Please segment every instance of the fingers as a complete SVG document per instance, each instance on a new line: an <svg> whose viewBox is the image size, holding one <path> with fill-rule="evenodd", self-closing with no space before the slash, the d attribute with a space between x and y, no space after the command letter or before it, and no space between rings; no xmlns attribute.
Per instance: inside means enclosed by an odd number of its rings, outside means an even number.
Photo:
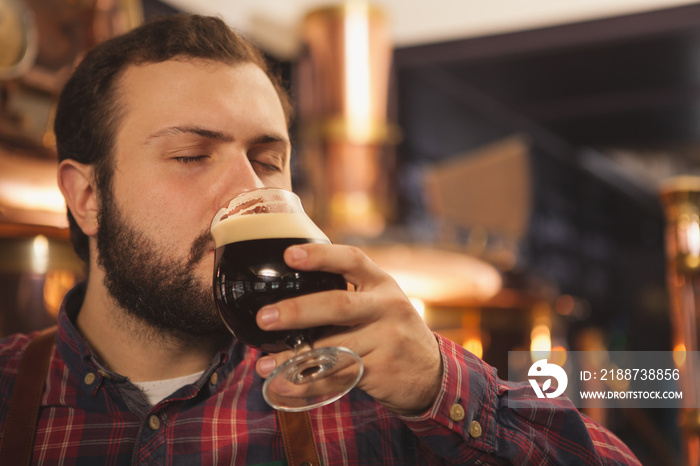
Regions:
<svg viewBox="0 0 700 466"><path fill-rule="evenodd" d="M345 291L326 291L300 296L263 307L258 313L256 318L259 327L264 331L310 328L328 325L341 326L345 327L358 325L373 320L373 308L371 297Z"/></svg>
<svg viewBox="0 0 700 466"><path fill-rule="evenodd" d="M257 314L257 322L261 329L268 331L317 327L327 325L349 327L372 322L377 318L378 304L376 294L364 293L382 287L386 287L387 294L395 293L403 295L391 277L374 264L364 253L355 247L323 244L306 244L288 248L285 254L285 260L290 267L304 271L322 271L341 274L353 285L356 292L338 291L328 291L305 295L263 307Z"/></svg>
<svg viewBox="0 0 700 466"><path fill-rule="evenodd" d="M257 361L256 366L256 372L263 378L267 378L274 370L278 365L277 361L275 357L271 355L262 357Z"/></svg>
<svg viewBox="0 0 700 466"><path fill-rule="evenodd" d="M285 252L284 259L289 266L296 269L305 271L316 270L342 274L345 278L357 288L369 288L380 285L389 277L359 249L353 246L320 244L309 243L290 247Z"/></svg>

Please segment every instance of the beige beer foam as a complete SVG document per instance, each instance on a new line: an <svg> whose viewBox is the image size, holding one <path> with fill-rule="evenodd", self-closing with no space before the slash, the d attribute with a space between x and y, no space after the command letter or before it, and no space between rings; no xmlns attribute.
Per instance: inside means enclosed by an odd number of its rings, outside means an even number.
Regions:
<svg viewBox="0 0 700 466"><path fill-rule="evenodd" d="M229 217L212 225L211 231L216 247L235 242L259 239L290 238L303 238L324 241L329 241L326 236L306 215L294 213L270 213L252 214Z"/></svg>

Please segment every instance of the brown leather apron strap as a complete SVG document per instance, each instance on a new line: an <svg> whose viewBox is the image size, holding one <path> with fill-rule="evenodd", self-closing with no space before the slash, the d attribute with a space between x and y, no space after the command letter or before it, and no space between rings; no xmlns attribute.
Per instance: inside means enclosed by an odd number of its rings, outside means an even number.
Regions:
<svg viewBox="0 0 700 466"><path fill-rule="evenodd" d="M30 464L40 403L51 356L55 343L56 327L52 327L41 332L30 342L20 363L10 400L0 450L0 465L13 465L22 466Z"/></svg>
<svg viewBox="0 0 700 466"><path fill-rule="evenodd" d="M283 437L285 449L289 466L322 466L314 440L312 426L308 411L300 412L291 412L277 411L278 419Z"/></svg>

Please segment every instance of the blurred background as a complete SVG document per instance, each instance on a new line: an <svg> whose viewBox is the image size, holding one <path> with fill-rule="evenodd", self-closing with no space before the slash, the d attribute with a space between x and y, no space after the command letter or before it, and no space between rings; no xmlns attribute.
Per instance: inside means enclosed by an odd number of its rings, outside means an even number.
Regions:
<svg viewBox="0 0 700 466"><path fill-rule="evenodd" d="M297 111L291 130L294 141L293 182L308 211L336 242L356 243L396 278L431 327L494 365L506 379L508 351L696 351L695 277L700 266L700 221L698 203L700 164L700 2L664 0L500 0L487 2L446 0L325 1L297 0L0 0L0 336L51 326L66 290L83 278L83 266L73 254L66 229L65 206L56 186L52 120L57 94L85 50L148 19L182 11L216 14L263 49L292 95ZM587 412L622 438L646 465L697 464L698 415L692 410L597 409Z"/></svg>

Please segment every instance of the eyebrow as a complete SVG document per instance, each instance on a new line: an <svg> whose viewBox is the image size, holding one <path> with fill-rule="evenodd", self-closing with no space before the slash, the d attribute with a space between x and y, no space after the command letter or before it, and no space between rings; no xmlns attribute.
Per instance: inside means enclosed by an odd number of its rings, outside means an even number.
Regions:
<svg viewBox="0 0 700 466"><path fill-rule="evenodd" d="M254 144L266 144L281 143L286 146L290 145L289 139L285 137L280 135L270 134L265 134L255 138L251 142Z"/></svg>
<svg viewBox="0 0 700 466"><path fill-rule="evenodd" d="M159 138L172 135L185 134L194 134L208 139L217 140L225 142L230 142L234 140L233 136L227 134L222 132L195 126L171 126L163 129L149 135L145 139L144 144L149 144ZM281 143L287 146L291 145L289 139L281 135L271 134L263 134L250 141L254 144L262 144Z"/></svg>
<svg viewBox="0 0 700 466"><path fill-rule="evenodd" d="M185 134L194 134L209 139L227 142L233 141L233 137L222 132L195 126L171 126L163 129L149 135L144 139L144 144L150 144L156 139L172 135Z"/></svg>

